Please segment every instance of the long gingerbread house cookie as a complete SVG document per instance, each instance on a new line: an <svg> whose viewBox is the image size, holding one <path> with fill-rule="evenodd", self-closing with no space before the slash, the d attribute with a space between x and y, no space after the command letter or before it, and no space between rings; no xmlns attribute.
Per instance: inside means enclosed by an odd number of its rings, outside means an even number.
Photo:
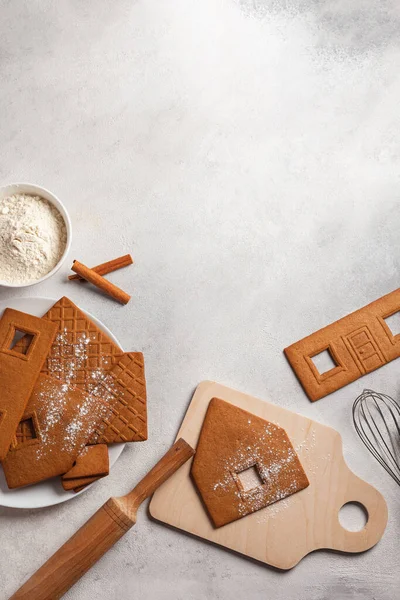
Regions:
<svg viewBox="0 0 400 600"><path fill-rule="evenodd" d="M12 309L6 309L0 321L0 385L1 389L0 400L0 461L5 458L18 425L55 336L57 328L53 323ZM14 341L18 333L25 334L25 344L21 351Z"/></svg>
<svg viewBox="0 0 400 600"><path fill-rule="evenodd" d="M284 350L286 357L311 402L316 401L356 380L364 375L377 369L400 356L400 288L383 297L295 343Z"/></svg>
<svg viewBox="0 0 400 600"><path fill-rule="evenodd" d="M287 497L308 487L309 482L298 457L285 431L280 427L272 423L218 398L213 398L210 402L202 428L191 471L192 476L215 527L220 527Z"/></svg>
<svg viewBox="0 0 400 600"><path fill-rule="evenodd" d="M83 449L92 431L109 412L111 408L100 399L90 395L75 387L48 376L40 375L12 442L11 447L2 464L7 483L10 488L16 488L32 484L70 471L77 457Z"/></svg>

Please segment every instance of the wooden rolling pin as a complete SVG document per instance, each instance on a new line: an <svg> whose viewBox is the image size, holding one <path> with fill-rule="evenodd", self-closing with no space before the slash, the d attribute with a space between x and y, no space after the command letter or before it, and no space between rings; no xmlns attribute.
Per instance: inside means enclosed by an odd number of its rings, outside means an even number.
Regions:
<svg viewBox="0 0 400 600"><path fill-rule="evenodd" d="M128 495L117 498L110 498L57 552L8 600L57 600L73 586L90 568L99 559L135 524L137 510L141 503L186 462L196 452L183 439L179 439L163 457Z"/></svg>

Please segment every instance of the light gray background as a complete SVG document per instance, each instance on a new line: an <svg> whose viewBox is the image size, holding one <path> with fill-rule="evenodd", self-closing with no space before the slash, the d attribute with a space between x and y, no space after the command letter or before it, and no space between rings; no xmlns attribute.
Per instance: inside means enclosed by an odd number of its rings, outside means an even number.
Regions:
<svg viewBox="0 0 400 600"><path fill-rule="evenodd" d="M65 294L108 324L126 348L145 352L148 385L150 440L127 448L109 477L78 498L60 507L26 512L0 508L0 595L5 599L111 495L125 494L172 442L195 387L202 379L211 379L278 403L336 428L343 434L345 455L350 467L386 495L391 518L384 538L372 551L354 557L321 551L306 557L294 570L283 574L150 521L143 508L136 527L65 596L69 599L262 600L394 600L399 594L400 489L368 454L356 436L351 421L351 403L365 385L400 397L400 365L397 361L316 404L309 403L284 358L281 349L305 335L399 286L400 10L397 0L132 0L97 1L0 0L0 183L29 180L51 189L68 205L74 228L73 251L64 269L47 283L21 292L0 291L5 300L19 294L58 297ZM133 253L136 265L109 278L134 295L130 304L123 308L86 286L64 282L73 256L91 265L127 252Z"/></svg>

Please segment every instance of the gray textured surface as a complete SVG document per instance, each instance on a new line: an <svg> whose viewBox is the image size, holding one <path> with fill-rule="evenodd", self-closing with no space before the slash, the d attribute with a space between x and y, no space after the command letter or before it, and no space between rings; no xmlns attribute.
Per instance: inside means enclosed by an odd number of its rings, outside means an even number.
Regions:
<svg viewBox="0 0 400 600"><path fill-rule="evenodd" d="M1 545L0 562L1 597L5 598L110 495L124 494L172 442L195 385L206 377L272 400L337 428L343 434L346 459L355 472L377 486L389 501L390 523L382 542L368 553L356 557L318 551L289 573L279 573L151 522L142 510L137 526L65 598L84 600L172 599L395 600L399 589L400 490L359 443L351 424L351 403L365 383L360 381L311 406L283 358L282 347L399 286L400 38L400 11L397 0L264 1L196 0L34 1L0 0L0 182L31 180L52 190L68 205L74 228L73 256L91 265L131 250L137 265L110 278L134 294L132 302L124 309L86 287L64 283L67 267L50 281L22 293L52 296L67 294L110 326L126 348L146 352L151 437L147 444L128 447L108 478L72 502L48 510L21 512L0 508ZM400 397L399 361L367 376L369 386ZM3 299L14 293L2 290Z"/></svg>

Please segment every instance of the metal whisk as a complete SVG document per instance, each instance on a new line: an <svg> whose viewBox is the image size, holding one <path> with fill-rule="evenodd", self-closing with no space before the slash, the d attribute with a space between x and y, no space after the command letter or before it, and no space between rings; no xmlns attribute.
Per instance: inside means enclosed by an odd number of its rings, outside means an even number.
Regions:
<svg viewBox="0 0 400 600"><path fill-rule="evenodd" d="M371 390L364 390L362 394L355 400L353 407L353 418L356 431L363 442L376 459L400 486L400 405L392 398L388 395L377 393Z"/></svg>

